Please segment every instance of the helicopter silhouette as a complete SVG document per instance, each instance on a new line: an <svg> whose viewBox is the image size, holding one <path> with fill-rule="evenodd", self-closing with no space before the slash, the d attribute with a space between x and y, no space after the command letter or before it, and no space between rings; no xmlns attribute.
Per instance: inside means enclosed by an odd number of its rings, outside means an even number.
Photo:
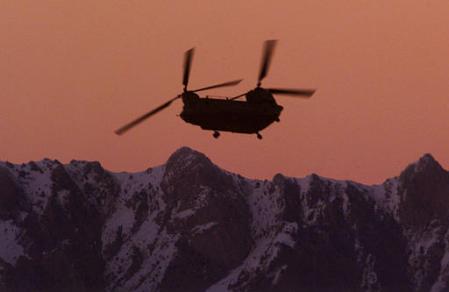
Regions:
<svg viewBox="0 0 449 292"><path fill-rule="evenodd" d="M240 83L243 79L226 82L193 90L187 90L189 80L192 61L194 52L193 48L187 51L184 58L184 68L183 81L184 89L182 93L174 97L163 104L120 128L114 132L120 136L130 129L171 105L174 100L182 99L183 103L183 109L180 116L185 122L199 126L204 130L209 130L213 131L213 137L217 139L220 135L220 131L249 134L256 134L258 139L262 139L260 132L274 122L280 122L279 117L283 108L275 100L273 94L296 96L307 98L311 97L315 91L314 89L300 89L266 88L261 87L261 82L267 75L277 40L267 40L264 45L261 65L258 78L257 86L253 89L244 93L230 98L222 99L204 97L200 97L197 92L228 86L234 86ZM245 96L245 101L236 99Z"/></svg>

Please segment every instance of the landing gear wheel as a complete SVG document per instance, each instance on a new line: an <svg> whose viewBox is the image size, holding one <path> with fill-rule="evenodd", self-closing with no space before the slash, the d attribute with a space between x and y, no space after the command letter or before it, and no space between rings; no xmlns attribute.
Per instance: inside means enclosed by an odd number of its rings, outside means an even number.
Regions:
<svg viewBox="0 0 449 292"><path fill-rule="evenodd" d="M219 139L217 138L221 135L220 134L218 131L214 131L213 136L215 139Z"/></svg>
<svg viewBox="0 0 449 292"><path fill-rule="evenodd" d="M260 140L263 138L261 134L259 133L257 133L257 138Z"/></svg>

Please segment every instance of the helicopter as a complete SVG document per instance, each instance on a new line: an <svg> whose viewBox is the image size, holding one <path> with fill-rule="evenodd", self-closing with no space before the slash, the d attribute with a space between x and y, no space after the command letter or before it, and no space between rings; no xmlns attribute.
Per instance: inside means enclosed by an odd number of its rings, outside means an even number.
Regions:
<svg viewBox="0 0 449 292"><path fill-rule="evenodd" d="M192 90L187 90L194 51L193 47L185 53L184 62L183 82L184 88L183 93L176 96L156 108L127 124L115 131L116 134L121 135L130 129L171 105L176 99L182 99L183 103L183 109L179 116L186 122L195 125L199 126L204 130L209 130L213 131L213 137L217 139L220 135L220 131L248 134L256 134L258 139L262 139L260 132L274 122L280 122L279 116L284 108L275 101L273 94L296 96L307 98L311 97L315 91L314 89L299 89L265 88L261 87L261 82L267 75L277 40L266 40L264 46L262 60L256 87L242 94L232 97L223 99L204 97L200 97L197 92L223 87L234 86L240 83L242 79L227 82ZM245 101L237 100L245 95Z"/></svg>

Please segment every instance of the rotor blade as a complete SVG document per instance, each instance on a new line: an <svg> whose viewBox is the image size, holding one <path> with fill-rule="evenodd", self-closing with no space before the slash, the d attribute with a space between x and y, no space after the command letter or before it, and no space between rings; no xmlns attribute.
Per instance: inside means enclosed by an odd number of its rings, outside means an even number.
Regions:
<svg viewBox="0 0 449 292"><path fill-rule="evenodd" d="M222 87L230 86L234 86L240 83L243 79L238 79L240 80L235 80L227 82L214 85L198 89L191 91L193 92L197 92L206 90L211 89Z"/></svg>
<svg viewBox="0 0 449 292"><path fill-rule="evenodd" d="M183 83L185 89L186 89L189 81L189 78L191 69L191 65L194 53L194 48L191 48L191 49L185 52L184 60L184 64Z"/></svg>
<svg viewBox="0 0 449 292"><path fill-rule="evenodd" d="M262 59L259 75L258 80L258 86L260 86L262 80L266 77L271 61L271 60L277 40L269 40L265 41Z"/></svg>
<svg viewBox="0 0 449 292"><path fill-rule="evenodd" d="M247 94L247 92L243 93L237 96L235 96L229 99L230 100L234 100L239 98Z"/></svg>
<svg viewBox="0 0 449 292"><path fill-rule="evenodd" d="M165 103L147 113L116 130L115 132L118 136L123 134L130 129L139 124L153 115L166 108L175 100L181 97L181 95L178 95Z"/></svg>
<svg viewBox="0 0 449 292"><path fill-rule="evenodd" d="M272 88L268 88L269 92L273 94L289 95L293 96L310 97L315 93L315 90L313 89L286 89Z"/></svg>

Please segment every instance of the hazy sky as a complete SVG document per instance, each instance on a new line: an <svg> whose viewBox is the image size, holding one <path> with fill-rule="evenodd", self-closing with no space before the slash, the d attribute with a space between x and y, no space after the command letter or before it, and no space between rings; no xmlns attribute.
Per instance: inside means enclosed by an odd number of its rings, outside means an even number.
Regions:
<svg viewBox="0 0 449 292"><path fill-rule="evenodd" d="M98 0L94 1L0 0L0 159L18 163L50 157L66 162L72 159L97 160L110 170L135 171L163 163L174 150L185 145L203 152L223 168L251 177L270 178L277 172L292 176L303 176L313 173L341 179L351 179L369 183L379 183L388 177L396 175L410 162L429 151L447 168L449 163L449 0L417 0L273 1L190 1ZM281 96L276 99L284 108L280 122L262 132L264 139L260 142L255 136L225 133L216 141L209 132L183 122L178 116L182 107L181 101L120 138L113 130L182 91L182 54L193 45L197 48L191 75L191 88L245 77L240 86L209 91L210 95L235 95L255 86L263 40L280 39L265 86L318 88L317 92L310 101Z"/></svg>

